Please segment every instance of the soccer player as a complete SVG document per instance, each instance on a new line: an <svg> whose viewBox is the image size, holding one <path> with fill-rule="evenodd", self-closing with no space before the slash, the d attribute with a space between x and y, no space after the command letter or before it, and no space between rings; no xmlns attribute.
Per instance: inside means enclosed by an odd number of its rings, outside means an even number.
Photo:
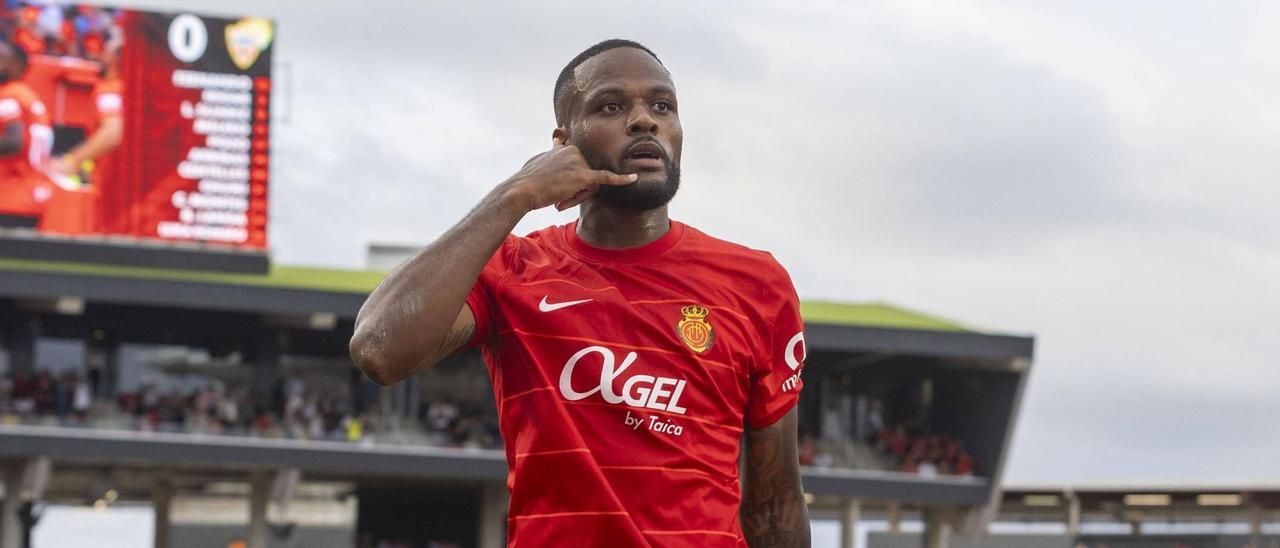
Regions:
<svg viewBox="0 0 1280 548"><path fill-rule="evenodd" d="M101 52L89 56L102 63L101 79L94 87L93 96L98 116L97 123L87 139L59 157L51 160L48 167L50 172L65 176L80 175L84 162L93 160L96 164L92 170L94 183L99 185L103 179L110 179L114 165L109 154L119 147L123 140L122 92L123 86L119 70L119 55L122 44L121 33L117 29Z"/></svg>
<svg viewBox="0 0 1280 548"><path fill-rule="evenodd" d="M13 43L0 40L0 213L39 217L52 193L52 185L41 171L48 160L53 135L47 110L30 86L20 80L28 69L28 59L25 51Z"/></svg>
<svg viewBox="0 0 1280 548"><path fill-rule="evenodd" d="M510 473L509 545L519 547L568 546L809 546L809 524L798 471L796 409L805 349L797 299L787 272L768 254L716 239L668 217L667 205L679 187L682 134L675 88L669 73L654 53L634 41L608 40L583 51L564 68L555 84L553 145L488 194L464 219L389 275L370 296L358 316L350 351L356 365L378 384L395 384L463 348L479 347L492 379ZM561 210L580 204L578 221L517 237L509 233L527 212L553 205Z"/></svg>

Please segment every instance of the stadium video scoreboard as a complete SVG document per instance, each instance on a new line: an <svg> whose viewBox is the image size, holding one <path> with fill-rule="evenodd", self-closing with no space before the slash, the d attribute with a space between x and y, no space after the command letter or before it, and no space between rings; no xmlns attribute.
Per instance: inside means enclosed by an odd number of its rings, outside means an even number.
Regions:
<svg viewBox="0 0 1280 548"><path fill-rule="evenodd" d="M19 82L1 83L0 88L17 97L25 132L52 138L32 141L25 153L0 159L0 215L34 229L40 235L121 237L143 241L191 242L249 250L267 248L271 94L271 60L275 36L275 22L259 17L232 18L43 2L11 2L0 10L0 33L27 54L30 66ZM7 98L0 92L0 111Z"/></svg>

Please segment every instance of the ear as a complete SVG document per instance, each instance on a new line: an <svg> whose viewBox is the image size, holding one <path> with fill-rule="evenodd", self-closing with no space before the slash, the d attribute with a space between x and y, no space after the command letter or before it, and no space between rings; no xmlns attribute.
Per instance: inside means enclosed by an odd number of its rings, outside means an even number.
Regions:
<svg viewBox="0 0 1280 548"><path fill-rule="evenodd" d="M569 130L565 127L558 127L553 130L552 134L553 140L558 139L566 145L571 144L569 138Z"/></svg>

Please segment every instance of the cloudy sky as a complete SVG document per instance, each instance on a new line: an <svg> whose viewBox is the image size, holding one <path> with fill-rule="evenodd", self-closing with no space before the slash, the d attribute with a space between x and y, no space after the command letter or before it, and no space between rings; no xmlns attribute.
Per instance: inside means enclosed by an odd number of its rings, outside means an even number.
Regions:
<svg viewBox="0 0 1280 548"><path fill-rule="evenodd" d="M1280 34L1273 32L1280 4L1259 2L1069 2L1056 6L935 1L778 3L748 2L631 3L538 1L507 4L386 0L368 4L223 0L221 13L267 15L278 19L276 123L273 129L272 249L277 262L358 268L368 242L426 243L448 227L486 192L550 143L552 82L564 63L587 45L612 36L640 40L661 55L677 82L685 131L684 184L672 215L721 237L773 251L790 270L802 299L885 300L1003 332L1036 334L1037 356L1006 479L1011 483L1280 482L1280 252ZM519 225L522 232L571 219L573 213L538 212ZM139 7L205 10L207 1L146 0Z"/></svg>

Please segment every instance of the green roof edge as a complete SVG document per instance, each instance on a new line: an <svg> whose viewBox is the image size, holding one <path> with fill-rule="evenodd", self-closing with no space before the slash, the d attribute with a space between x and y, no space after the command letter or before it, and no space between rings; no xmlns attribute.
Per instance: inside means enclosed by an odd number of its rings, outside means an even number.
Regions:
<svg viewBox="0 0 1280 548"><path fill-rule="evenodd" d="M0 271L37 272L50 272L79 275L179 281L332 292L364 294L370 293L387 273L383 272L272 265L266 275L210 272L176 269L19 259L0 259ZM856 303L844 303L816 300L801 302L801 313L806 322L820 324L924 330L968 332L972 330L956 322L880 302Z"/></svg>

